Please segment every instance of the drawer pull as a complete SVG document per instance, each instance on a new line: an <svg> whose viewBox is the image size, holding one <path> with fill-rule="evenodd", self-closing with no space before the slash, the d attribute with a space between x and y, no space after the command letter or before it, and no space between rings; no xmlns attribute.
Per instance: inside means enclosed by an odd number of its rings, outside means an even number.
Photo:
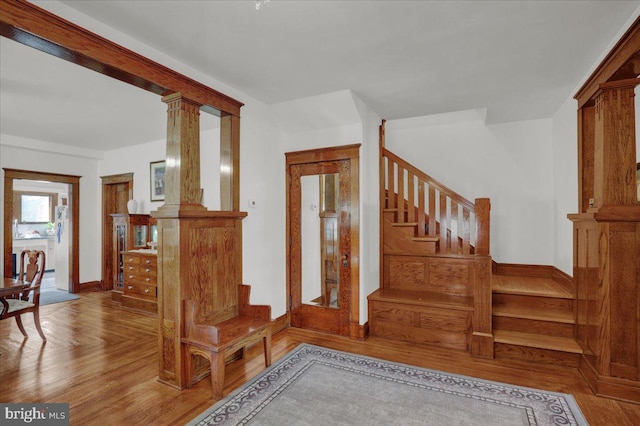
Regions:
<svg viewBox="0 0 640 426"><path fill-rule="evenodd" d="M146 268L146 270L145 270L147 273L150 272L150 268Z"/></svg>
<svg viewBox="0 0 640 426"><path fill-rule="evenodd" d="M134 260L134 258L129 258L129 262L133 262Z"/></svg>
<svg viewBox="0 0 640 426"><path fill-rule="evenodd" d="M150 278L148 276L146 279L147 282L150 282Z"/></svg>
<svg viewBox="0 0 640 426"><path fill-rule="evenodd" d="M152 262L148 259L146 259L146 263L149 264Z"/></svg>
<svg viewBox="0 0 640 426"><path fill-rule="evenodd" d="M145 289L145 293L149 293L149 289Z"/></svg>
<svg viewBox="0 0 640 426"><path fill-rule="evenodd" d="M133 279L135 277L133 275L129 275L129 279Z"/></svg>
<svg viewBox="0 0 640 426"><path fill-rule="evenodd" d="M129 269L132 270L135 268L133 266L129 266Z"/></svg>
<svg viewBox="0 0 640 426"><path fill-rule="evenodd" d="M128 286L128 288L130 291L133 287L132 286Z"/></svg>

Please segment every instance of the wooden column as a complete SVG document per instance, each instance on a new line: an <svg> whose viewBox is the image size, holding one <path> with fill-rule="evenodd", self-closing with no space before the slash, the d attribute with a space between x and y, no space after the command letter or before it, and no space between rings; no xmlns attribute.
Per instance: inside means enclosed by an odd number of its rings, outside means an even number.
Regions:
<svg viewBox="0 0 640 426"><path fill-rule="evenodd" d="M200 140L199 111L200 105L183 97L179 92L162 98L168 106L165 176L165 203L159 210L195 209L200 210L206 209L200 204Z"/></svg>
<svg viewBox="0 0 640 426"><path fill-rule="evenodd" d="M578 120L579 197L580 213L568 215L574 227L574 279L576 310L576 339L584 351L579 368L596 394L640 403L640 283L640 206L636 197L636 152L634 90L640 79L627 77L628 70L636 69L640 59L640 20L633 27L607 58L576 96L579 101Z"/></svg>
<svg viewBox="0 0 640 426"><path fill-rule="evenodd" d="M475 202L475 207L477 234L475 264L475 285L473 291L474 308L470 352L472 356L490 359L494 357L494 338L492 332L492 301L491 278L490 233L490 200L486 198L477 198Z"/></svg>
<svg viewBox="0 0 640 426"><path fill-rule="evenodd" d="M183 97L179 92L162 98L168 107L167 141L165 179L165 204L152 214L158 221L158 261L159 381L181 389L187 387L187 375L184 367L187 355L182 351L180 338L184 335L183 327L184 323L182 301L186 299L196 300L199 314L209 317L234 315L237 311L238 285L242 283L242 238L241 221L247 214L242 212L224 212L208 211L200 202L199 104ZM235 127L239 127L239 117L228 119ZM229 178L232 182L236 179L233 168Z"/></svg>
<svg viewBox="0 0 640 426"><path fill-rule="evenodd" d="M637 205L636 192L635 125L634 90L640 79L628 79L601 84L599 92L595 100L594 181L594 207L599 208L605 205Z"/></svg>

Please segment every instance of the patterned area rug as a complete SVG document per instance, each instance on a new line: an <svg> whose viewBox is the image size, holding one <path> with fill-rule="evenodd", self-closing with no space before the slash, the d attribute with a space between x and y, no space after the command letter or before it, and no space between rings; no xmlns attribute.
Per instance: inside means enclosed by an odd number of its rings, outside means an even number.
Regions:
<svg viewBox="0 0 640 426"><path fill-rule="evenodd" d="M262 373L191 421L189 425L443 425L581 425L587 424L573 397L567 394L550 392L459 376L342 352L306 344L302 344Z"/></svg>

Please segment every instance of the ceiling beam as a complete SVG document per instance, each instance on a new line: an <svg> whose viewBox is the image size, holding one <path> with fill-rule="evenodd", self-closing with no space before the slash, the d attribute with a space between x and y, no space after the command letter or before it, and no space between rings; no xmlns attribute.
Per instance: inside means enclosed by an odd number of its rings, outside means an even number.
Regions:
<svg viewBox="0 0 640 426"><path fill-rule="evenodd" d="M221 111L239 117L242 103L228 96L102 37L23 0L1 0L0 5L0 35L37 49L73 63L77 64L162 96L180 92L184 97L203 105L202 109L219 116Z"/></svg>

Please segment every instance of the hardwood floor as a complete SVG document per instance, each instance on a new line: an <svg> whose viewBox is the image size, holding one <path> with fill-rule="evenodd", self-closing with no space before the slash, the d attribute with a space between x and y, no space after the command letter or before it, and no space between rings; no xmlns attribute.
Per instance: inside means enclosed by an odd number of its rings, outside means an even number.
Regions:
<svg viewBox="0 0 640 426"><path fill-rule="evenodd" d="M22 320L30 338L23 340L14 320L0 321L0 402L70 402L70 421L72 425L109 425L120 424L143 425L173 425L185 423L213 404L209 380L203 380L192 388L181 392L158 382L157 321L155 317L124 310L112 302L110 293L82 293L78 300L41 307L41 324L49 341L43 345L29 316ZM466 353L370 338L363 342L296 329L289 329L274 335L272 352L274 362L300 343L304 342L408 364L508 383L573 394L590 425L640 425L640 406L594 396L577 369L543 366L522 362L473 359ZM254 347L247 351L245 359L228 365L224 393L228 393L264 369L262 348Z"/></svg>

